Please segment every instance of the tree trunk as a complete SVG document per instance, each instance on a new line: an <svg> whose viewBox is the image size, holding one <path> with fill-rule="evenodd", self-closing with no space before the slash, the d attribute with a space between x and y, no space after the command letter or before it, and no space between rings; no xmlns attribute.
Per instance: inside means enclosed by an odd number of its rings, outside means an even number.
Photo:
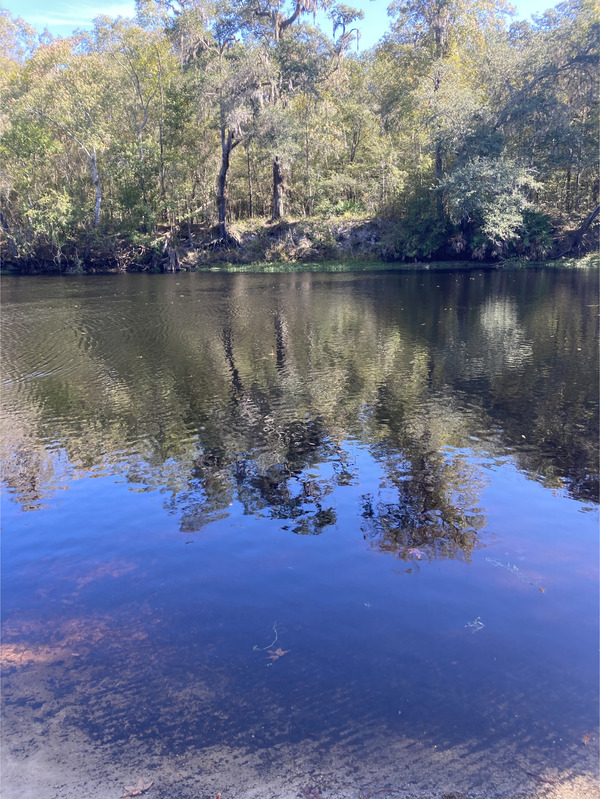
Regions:
<svg viewBox="0 0 600 799"><path fill-rule="evenodd" d="M166 197L165 178L164 157L163 129L164 123L164 97L162 77L162 64L159 50L155 47L157 54L159 70L158 74L160 94L160 108L159 131L159 172L161 199L164 201Z"/></svg>
<svg viewBox="0 0 600 799"><path fill-rule="evenodd" d="M33 241L32 215L33 208L30 193L28 188L26 196L27 196L27 201L29 212L27 216L28 220L27 241L30 246Z"/></svg>
<svg viewBox="0 0 600 799"><path fill-rule="evenodd" d="M89 164L93 182L96 189L96 197L94 223L94 230L97 230L99 224L101 201L101 186L97 166L97 157L95 148L93 148L91 156L89 158Z"/></svg>
<svg viewBox="0 0 600 799"><path fill-rule="evenodd" d="M99 224L101 201L102 196L101 191L101 185L98 172L97 163L97 157L95 147L93 147L91 153L86 150L92 180L96 190L96 197L93 232L89 235L83 255L83 261L87 260L90 254L94 233L97 231Z"/></svg>
<svg viewBox="0 0 600 799"><path fill-rule="evenodd" d="M218 217L218 225L219 237L226 241L229 239L226 220L227 210L227 174L229 170L231 151L240 143L241 139L235 139L231 130L226 130L225 126L221 126L222 159L218 177L218 190L217 195Z"/></svg>
<svg viewBox="0 0 600 799"><path fill-rule="evenodd" d="M438 186L444 176L442 145L438 142L436 145L435 156L435 173ZM444 197L440 188L437 193L436 208L438 221L443 221L444 217Z"/></svg>
<svg viewBox="0 0 600 799"><path fill-rule="evenodd" d="M253 188L251 167L250 150L249 145L246 150L247 158L248 191L249 208L248 210L249 218L253 218Z"/></svg>
<svg viewBox="0 0 600 799"><path fill-rule="evenodd" d="M0 211L0 223L5 233L7 240L9 251L12 257L17 258L18 256L18 250L15 242L12 236L8 223L1 210Z"/></svg>
<svg viewBox="0 0 600 799"><path fill-rule="evenodd" d="M229 166L229 151L223 150L221 166L219 171L218 180L217 202L218 210L218 229L219 237L225 240L228 235L226 219L226 213L227 209L226 184L227 173Z"/></svg>
<svg viewBox="0 0 600 799"><path fill-rule="evenodd" d="M164 271L172 273L180 271L179 258L177 253L175 249L169 244L166 247L167 260L164 267Z"/></svg>
<svg viewBox="0 0 600 799"><path fill-rule="evenodd" d="M307 208L308 216L312 216L312 193L311 180L310 157L310 144L308 118L307 118L305 126L305 153L306 175L307 185L308 201Z"/></svg>
<svg viewBox="0 0 600 799"><path fill-rule="evenodd" d="M559 251L559 255L566 255L572 252L579 254L581 249L584 237L594 223L596 219L600 214L600 202L588 215L579 228L571 233L566 239Z"/></svg>
<svg viewBox="0 0 600 799"><path fill-rule="evenodd" d="M278 220L282 218L284 214L284 181L279 156L275 156L273 164L273 197L272 216L273 220Z"/></svg>

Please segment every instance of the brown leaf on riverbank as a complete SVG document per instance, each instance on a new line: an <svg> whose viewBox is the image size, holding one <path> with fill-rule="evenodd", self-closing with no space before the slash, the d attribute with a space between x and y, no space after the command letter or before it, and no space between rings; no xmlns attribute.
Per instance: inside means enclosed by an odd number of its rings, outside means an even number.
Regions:
<svg viewBox="0 0 600 799"><path fill-rule="evenodd" d="M136 786L124 786L124 792L121 797L121 799L128 797L142 796L153 784L153 780L148 783L145 783L142 776L140 775Z"/></svg>

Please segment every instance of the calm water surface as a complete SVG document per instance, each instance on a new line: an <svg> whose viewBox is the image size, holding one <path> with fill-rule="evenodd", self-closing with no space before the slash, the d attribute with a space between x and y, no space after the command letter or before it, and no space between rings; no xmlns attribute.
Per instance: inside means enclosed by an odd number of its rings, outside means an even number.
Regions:
<svg viewBox="0 0 600 799"><path fill-rule="evenodd" d="M61 717L66 740L77 731L99 745L125 747L142 738L173 754L220 743L247 749L314 740L323 746L374 738L426 743L436 747L509 745L519 752L535 751L538 764L559 768L597 730L598 708L598 430L598 272L539 270L515 272L240 275L208 274L3 279L3 499L2 590L4 701L9 738L13 725Z"/></svg>

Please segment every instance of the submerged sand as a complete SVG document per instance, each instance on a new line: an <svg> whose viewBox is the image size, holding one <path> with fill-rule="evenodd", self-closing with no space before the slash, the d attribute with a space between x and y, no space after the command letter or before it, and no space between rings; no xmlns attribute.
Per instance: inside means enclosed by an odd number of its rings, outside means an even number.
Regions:
<svg viewBox="0 0 600 799"><path fill-rule="evenodd" d="M80 736L72 734L34 739L12 735L2 746L2 796L6 799L37 797L44 799L74 799L79 796L112 799L122 796L124 785L136 785L140 773L146 782L154 782L145 795L152 799L174 797L201 799L221 793L224 799L294 799L304 797L307 789L316 788L322 799L368 799L375 796L403 799L492 799L499 797L518 799L596 799L600 795L598 779L592 775L596 765L592 756L581 758L577 766L561 771L538 764L534 766L516 754L505 751L480 751L470 754L467 746L443 751L412 747L404 741L385 741L385 747L357 748L349 744L322 750L314 741L295 746L279 745L253 752L223 747L207 747L176 756L156 752L146 744L132 742L120 752L91 745ZM526 773L531 766L540 769L543 775L530 776Z"/></svg>
<svg viewBox="0 0 600 799"><path fill-rule="evenodd" d="M40 629L34 624L4 625L2 649L2 708L1 799L116 799L142 775L145 783L154 783L144 795L151 799L212 799L220 792L223 799L302 799L312 789L311 799L501 799L599 799L598 729L560 732L513 728L510 735L491 734L486 740L466 736L457 744L436 736L435 729L418 739L385 727L377 717L349 722L337 729L299 734L287 707L265 707L271 693L240 698L241 713L230 719L225 711L230 689L225 672L215 663L204 673L191 673L179 682L165 676L158 695L152 681L176 655L154 650L139 631L125 628L118 637L106 622L57 623L52 636L40 642ZM307 693L306 700L319 717L326 701L348 703L350 695L342 685L338 697ZM244 707L261 706L261 726L239 730ZM110 669L98 655L113 648L117 655ZM206 729L218 731L212 741Z"/></svg>
<svg viewBox="0 0 600 799"><path fill-rule="evenodd" d="M69 703L78 701L75 695L66 702L51 698L51 690L31 703L30 680L22 680L23 697L15 702L15 680L20 674L10 676L11 703L6 709L3 726L1 788L3 799L116 799L123 794L123 786L136 785L139 775L152 784L145 796L151 799L212 799L221 792L223 799L303 799L308 789L323 799L369 799L373 797L403 799L587 799L599 798L597 731L586 742L557 742L557 756L554 763L536 753L536 748L521 741L484 747L474 739L457 746L445 747L371 730L367 739L360 729L347 731L337 742L310 740L254 748L190 741L187 749L172 754L167 743L154 735L125 737L116 743L97 743L69 720Z"/></svg>

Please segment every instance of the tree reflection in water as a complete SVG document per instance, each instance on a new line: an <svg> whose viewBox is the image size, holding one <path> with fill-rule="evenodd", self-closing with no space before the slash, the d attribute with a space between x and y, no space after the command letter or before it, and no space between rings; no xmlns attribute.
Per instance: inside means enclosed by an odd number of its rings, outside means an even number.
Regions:
<svg viewBox="0 0 600 799"><path fill-rule="evenodd" d="M132 488L158 488L168 496L165 504L187 534L229 514L232 502L240 503L244 514L274 518L294 533L316 535L337 523L336 492L347 489L357 498L357 522L373 545L406 557L470 557L486 518L478 503L482 477L469 453L511 457L530 477L584 501L597 501L597 303L594 273L480 273L348 276L186 275L174 282L129 275L65 289L62 283L5 284L4 343L4 479L12 499L31 511L62 481L99 472L124 475ZM386 475L386 486L371 494L361 487L364 476L349 450L355 446ZM41 312L31 315L25 300Z"/></svg>
<svg viewBox="0 0 600 799"><path fill-rule="evenodd" d="M395 552L404 559L460 557L469 562L472 550L478 544L478 533L486 524L485 514L477 505L479 493L483 482L478 469L462 454L450 455L433 450L417 452L415 446L400 457L392 450L380 449L385 471L396 495L392 500L363 495L362 502L363 532L381 550Z"/></svg>

